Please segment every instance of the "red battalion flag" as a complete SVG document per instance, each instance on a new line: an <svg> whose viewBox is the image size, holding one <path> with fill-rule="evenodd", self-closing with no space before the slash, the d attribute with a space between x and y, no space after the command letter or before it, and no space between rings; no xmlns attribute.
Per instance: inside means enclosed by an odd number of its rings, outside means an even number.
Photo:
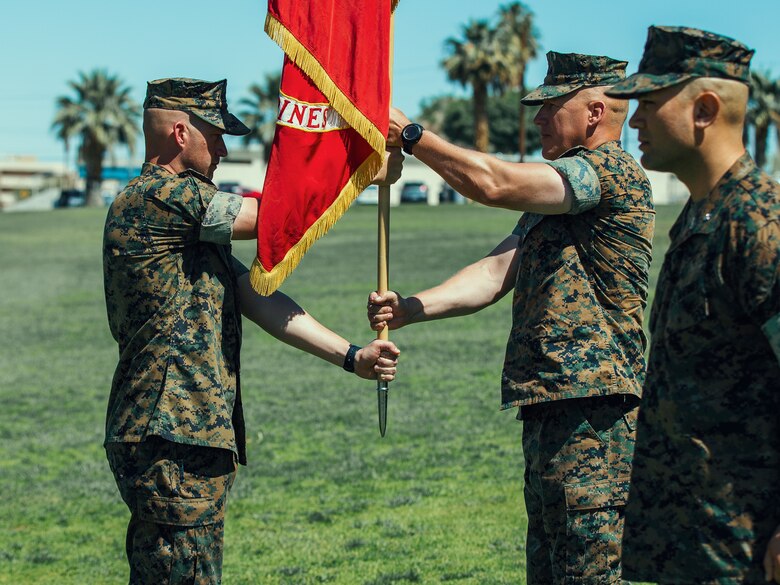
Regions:
<svg viewBox="0 0 780 585"><path fill-rule="evenodd" d="M265 31L285 52L281 83L277 124L258 214L258 252L250 273L252 287L264 296L273 293L298 264L309 247L332 227L354 200L371 182L382 165L389 119L391 14L398 0L269 0Z"/></svg>

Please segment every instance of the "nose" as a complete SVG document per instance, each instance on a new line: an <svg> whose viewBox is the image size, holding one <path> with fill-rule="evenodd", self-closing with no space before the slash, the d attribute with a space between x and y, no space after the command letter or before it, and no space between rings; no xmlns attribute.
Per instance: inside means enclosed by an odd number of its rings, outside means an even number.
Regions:
<svg viewBox="0 0 780 585"><path fill-rule="evenodd" d="M547 121L547 108L546 104L543 104L536 114L533 119L533 123L538 126L544 125Z"/></svg>
<svg viewBox="0 0 780 585"><path fill-rule="evenodd" d="M644 124L644 120L642 118L639 113L639 108L634 113L629 120L629 125L631 128L638 129Z"/></svg>

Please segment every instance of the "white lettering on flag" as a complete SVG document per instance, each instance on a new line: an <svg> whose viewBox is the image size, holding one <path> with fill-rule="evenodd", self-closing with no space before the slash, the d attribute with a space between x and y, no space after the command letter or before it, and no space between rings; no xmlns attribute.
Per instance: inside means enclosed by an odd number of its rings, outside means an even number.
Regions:
<svg viewBox="0 0 780 585"><path fill-rule="evenodd" d="M277 124L290 127L309 132L325 132L349 128L349 126L341 116L328 103L318 104L303 102L291 97L280 93Z"/></svg>

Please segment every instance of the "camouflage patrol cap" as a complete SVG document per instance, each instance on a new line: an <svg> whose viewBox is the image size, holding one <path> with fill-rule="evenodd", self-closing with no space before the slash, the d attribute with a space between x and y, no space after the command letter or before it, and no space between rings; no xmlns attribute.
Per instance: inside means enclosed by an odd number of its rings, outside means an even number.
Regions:
<svg viewBox="0 0 780 585"><path fill-rule="evenodd" d="M696 77L711 77L728 79L749 83L749 67L754 51L734 39L694 28L678 27L662 27L650 26L643 56L637 72L607 91L611 97L627 99L646 93L669 87Z"/></svg>
<svg viewBox="0 0 780 585"><path fill-rule="evenodd" d="M542 85L522 98L521 102L525 105L538 105L547 100L565 95L585 87L612 85L625 78L626 61L619 61L606 56L601 56L570 53L566 54L551 51L547 52L548 69Z"/></svg>
<svg viewBox="0 0 780 585"><path fill-rule="evenodd" d="M211 124L231 135L247 135L251 130L236 117L227 110L226 91L227 80L213 82L184 78L168 78L148 82L146 97L144 103L144 109L162 109L186 111Z"/></svg>

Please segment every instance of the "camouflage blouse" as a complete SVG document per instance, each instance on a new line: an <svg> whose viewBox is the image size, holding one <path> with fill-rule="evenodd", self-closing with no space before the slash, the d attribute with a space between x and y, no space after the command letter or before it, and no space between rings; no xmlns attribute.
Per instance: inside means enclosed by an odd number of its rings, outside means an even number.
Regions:
<svg viewBox="0 0 780 585"><path fill-rule="evenodd" d="M626 522L624 563L632 579L684 583L764 582L761 563L768 538L780 521L780 258L780 186L756 167L748 154L736 162L704 200L688 202L671 231L671 245L664 260L650 320L652 343L642 406L640 410L635 458Z"/></svg>
<svg viewBox="0 0 780 585"><path fill-rule="evenodd" d="M234 450L244 462L244 433L239 380L241 325L236 286L236 272L231 255L230 228L241 206L241 197L218 191L208 179L192 171L175 175L160 167L146 163L140 176L132 180L111 206L105 224L103 251L105 295L110 329L119 346L119 362L114 375L107 411L106 442L138 442L151 435L182 443Z"/></svg>
<svg viewBox="0 0 780 585"><path fill-rule="evenodd" d="M640 395L645 370L644 353L646 340L642 329L655 216L648 179L635 160L616 142L608 142L594 150L574 149L562 155L582 158L595 169L601 192L600 200L588 209L574 209L574 214L544 216L527 212L522 216L514 233L519 236L519 265L513 304L513 324L508 343L502 379L502 409L569 398L624 394Z"/></svg>

